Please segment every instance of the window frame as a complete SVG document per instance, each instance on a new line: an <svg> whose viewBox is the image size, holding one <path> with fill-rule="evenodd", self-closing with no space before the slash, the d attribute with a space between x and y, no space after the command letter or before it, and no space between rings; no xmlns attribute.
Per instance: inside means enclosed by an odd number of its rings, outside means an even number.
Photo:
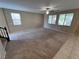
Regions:
<svg viewBox="0 0 79 59"><path fill-rule="evenodd" d="M60 26L64 26L62 25L60 25L58 24L59 22L60 15L64 14L67 15L64 13L60 14L59 13L58 20L57 25ZM64 24L64 22L62 23ZM66 17L65 16L65 18L66 18ZM65 22L65 19L64 20Z"/></svg>
<svg viewBox="0 0 79 59"><path fill-rule="evenodd" d="M12 24L15 26L21 26L22 24L22 19L21 14L22 13L18 12L11 11L10 13ZM20 20L21 24L17 25L14 24L13 21L11 14L11 13L15 13L20 14Z"/></svg>
<svg viewBox="0 0 79 59"><path fill-rule="evenodd" d="M57 14L54 14L51 16L56 15L56 19L55 24L52 23L52 20L50 25L50 23L48 23L49 21L49 16L51 15L48 15L47 22L50 26L51 25L56 25L57 24L57 20L58 16ZM52 19L53 21L53 18Z"/></svg>
<svg viewBox="0 0 79 59"><path fill-rule="evenodd" d="M66 21L66 15L69 14L73 13L74 14L71 22L71 25L69 26L64 25L65 21L64 22L63 25L59 25L57 21L57 25L59 26L70 27L71 27L74 19L75 13L73 12L70 12L66 13L60 13L58 16L58 20L59 22L59 18L61 14L65 14L65 19Z"/></svg>

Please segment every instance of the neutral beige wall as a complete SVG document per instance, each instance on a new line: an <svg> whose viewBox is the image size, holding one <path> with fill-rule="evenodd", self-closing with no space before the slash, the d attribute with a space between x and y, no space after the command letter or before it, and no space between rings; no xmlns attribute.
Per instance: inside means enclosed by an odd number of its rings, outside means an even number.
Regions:
<svg viewBox="0 0 79 59"><path fill-rule="evenodd" d="M43 19L43 14L40 14L27 12L20 11L10 10L5 9L4 11L6 16L9 28L10 32L10 33L22 31L27 30L39 28L43 27L44 17ZM21 19L22 25L16 26L13 25L12 20L10 14L12 12L19 12L21 15Z"/></svg>
<svg viewBox="0 0 79 59"><path fill-rule="evenodd" d="M63 31L67 32L74 33L77 31L79 24L78 26L79 22L79 9L73 9L75 10L70 10L58 12L52 14L52 13L51 11L52 16L54 14L60 15L58 14L65 13L69 13L73 12L75 14L73 20L72 25L69 27L64 26L60 26L56 24L55 25L51 24L53 25L49 24L48 23L48 15L44 15L44 27L47 28L59 31ZM77 12L77 10L78 10L78 11ZM58 22L58 19L57 20Z"/></svg>
<svg viewBox="0 0 79 59"><path fill-rule="evenodd" d="M3 11L4 10L0 9L0 27L5 27L6 25L6 23Z"/></svg>
<svg viewBox="0 0 79 59"><path fill-rule="evenodd" d="M46 28L58 31L63 31L68 32L72 32L72 31L71 27L58 26L57 24L48 24L48 15L45 15L44 18L44 28Z"/></svg>
<svg viewBox="0 0 79 59"><path fill-rule="evenodd" d="M1 39L0 41L0 59L5 59L6 52L1 42Z"/></svg>

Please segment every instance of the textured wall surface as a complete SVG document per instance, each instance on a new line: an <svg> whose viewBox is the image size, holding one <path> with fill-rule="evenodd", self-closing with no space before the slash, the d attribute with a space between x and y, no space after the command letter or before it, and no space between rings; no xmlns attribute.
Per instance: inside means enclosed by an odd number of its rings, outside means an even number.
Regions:
<svg viewBox="0 0 79 59"><path fill-rule="evenodd" d="M74 13L74 17L72 23L73 24L69 27L63 26L59 26L58 24L52 25L54 24L50 25L52 24L48 24L48 15L45 15L44 18L44 27L47 28L59 31L63 31L73 33L77 32L75 31L79 32L79 31L78 27L79 29L79 9L75 9L71 10L63 11L54 13L50 12L52 13L49 15L57 14L58 15L64 13ZM57 20L58 22L58 17ZM78 29L78 30L77 30L77 29Z"/></svg>
<svg viewBox="0 0 79 59"><path fill-rule="evenodd" d="M4 10L0 9L0 26L3 27L1 26L6 26L6 23L3 11Z"/></svg>
<svg viewBox="0 0 79 59"><path fill-rule="evenodd" d="M5 12L4 10L7 20L8 26L10 30L11 33L16 32L27 30L37 28L43 27L44 17L43 19L43 14L40 14L27 12L20 11L10 10L5 9ZM11 18L10 12L11 13L12 12L16 12L17 14L17 12L21 14L21 20L22 24L18 26L14 26L13 23L12 19Z"/></svg>
<svg viewBox="0 0 79 59"><path fill-rule="evenodd" d="M1 40L0 41L0 59L5 59L6 52L2 45Z"/></svg>

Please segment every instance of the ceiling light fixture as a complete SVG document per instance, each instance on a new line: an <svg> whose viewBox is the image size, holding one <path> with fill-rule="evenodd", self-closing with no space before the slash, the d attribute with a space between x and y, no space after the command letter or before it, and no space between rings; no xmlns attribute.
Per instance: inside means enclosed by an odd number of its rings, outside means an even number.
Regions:
<svg viewBox="0 0 79 59"><path fill-rule="evenodd" d="M49 8L46 8L46 14L48 15L50 13Z"/></svg>

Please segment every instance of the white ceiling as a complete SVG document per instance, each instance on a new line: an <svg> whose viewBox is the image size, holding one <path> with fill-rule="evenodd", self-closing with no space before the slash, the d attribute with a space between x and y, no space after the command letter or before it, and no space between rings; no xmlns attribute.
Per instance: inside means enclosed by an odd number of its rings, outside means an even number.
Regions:
<svg viewBox="0 0 79 59"><path fill-rule="evenodd" d="M33 12L40 13L47 7L49 7L53 9L54 10L63 10L70 9L79 8L79 0L0 0L0 8L6 8L11 9L24 11Z"/></svg>

